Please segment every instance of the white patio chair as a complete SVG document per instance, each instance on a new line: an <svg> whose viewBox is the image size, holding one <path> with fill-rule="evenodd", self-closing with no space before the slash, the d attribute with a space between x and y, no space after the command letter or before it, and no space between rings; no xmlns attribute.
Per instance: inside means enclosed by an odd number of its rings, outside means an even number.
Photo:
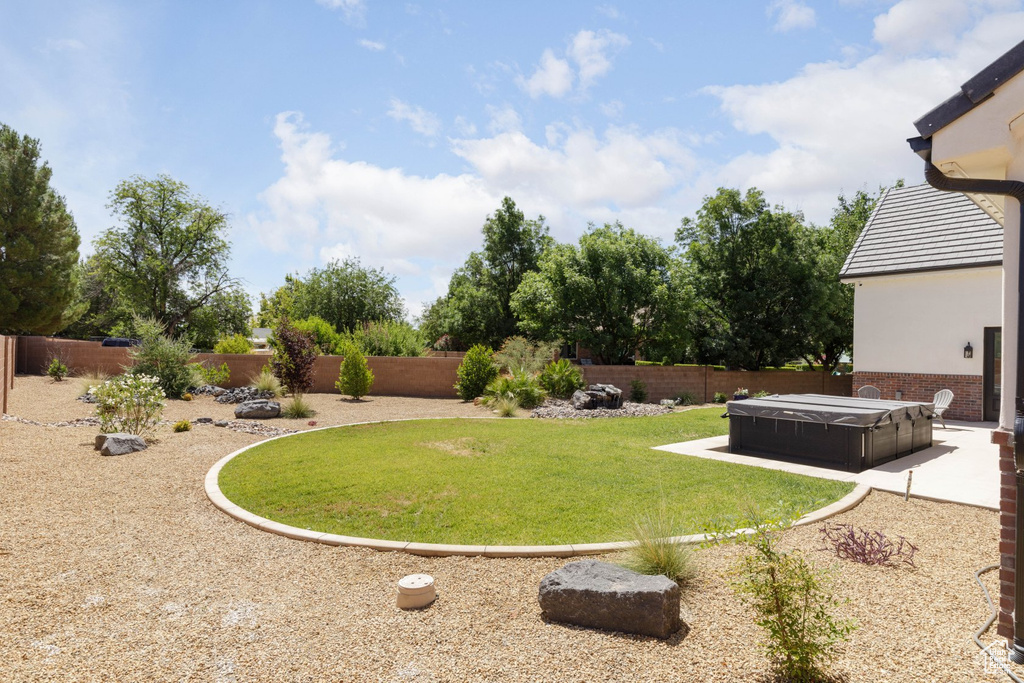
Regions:
<svg viewBox="0 0 1024 683"><path fill-rule="evenodd" d="M946 428L942 414L949 408L954 396L953 392L948 389L943 389L936 393L933 400L934 404L934 416L939 419L943 427Z"/></svg>
<svg viewBox="0 0 1024 683"><path fill-rule="evenodd" d="M859 398L876 399L881 399L881 392L878 388L871 385L864 385L859 388L857 392Z"/></svg>

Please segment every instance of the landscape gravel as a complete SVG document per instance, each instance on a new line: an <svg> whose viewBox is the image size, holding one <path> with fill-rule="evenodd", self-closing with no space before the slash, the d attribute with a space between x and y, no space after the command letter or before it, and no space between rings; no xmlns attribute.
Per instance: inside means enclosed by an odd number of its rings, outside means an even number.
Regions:
<svg viewBox="0 0 1024 683"><path fill-rule="evenodd" d="M674 411L672 407L646 403L623 402L621 408L614 409L600 408L577 410L570 401L558 399L547 399L544 404L532 410L529 416L535 418L564 419L579 419L621 417L637 417L659 415Z"/></svg>
<svg viewBox="0 0 1024 683"><path fill-rule="evenodd" d="M147 451L106 459L93 452L91 432L3 420L0 424L0 681L764 681L769 671L751 614L730 588L731 570L744 549L733 544L698 550L699 576L684 593L682 615L688 626L667 641L546 623L540 616L536 592L543 576L569 559L433 558L301 542L266 533L229 518L208 503L202 487L206 471L224 455L262 437L212 426L176 434L162 425ZM802 549L818 567L831 568L837 594L850 600L841 610L861 625L837 654L834 670L848 681L1002 681L1006 677L987 668L970 635L989 615L971 572L998 561L998 515L988 510L875 493L835 520L903 536L918 545L917 569L861 566L838 560L822 550L816 527L787 531L782 546ZM486 410L459 401L373 397L357 403L331 395L306 395L317 411L317 426L407 417L490 416ZM40 423L90 416L91 407L76 401L74 383L18 376L8 412ZM440 597L424 610L402 611L395 606L397 579L416 572L433 575ZM231 418L231 408L204 397L191 402L169 401L164 419ZM309 429L306 419L267 421L287 429ZM992 591L998 579L992 571L983 577ZM986 643L998 640L991 630L982 637Z"/></svg>

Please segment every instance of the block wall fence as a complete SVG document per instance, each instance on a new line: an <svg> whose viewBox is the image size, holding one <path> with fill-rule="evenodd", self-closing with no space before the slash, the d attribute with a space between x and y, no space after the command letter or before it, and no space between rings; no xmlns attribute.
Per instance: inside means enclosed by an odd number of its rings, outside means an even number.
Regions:
<svg viewBox="0 0 1024 683"><path fill-rule="evenodd" d="M15 367L16 337L4 336L0 335L0 414L7 414L9 394L14 385Z"/></svg>
<svg viewBox="0 0 1024 683"><path fill-rule="evenodd" d="M880 389L883 398L895 399L895 391L902 391L902 399L910 401L931 401L936 393L943 389L950 389L955 396L944 418L969 421L983 421L983 376L936 374L873 372L855 371L853 375L853 392L865 385L871 385Z"/></svg>
<svg viewBox="0 0 1024 683"><path fill-rule="evenodd" d="M833 376L820 372L768 371L759 372L717 371L709 367L613 366L581 366L587 383L611 383L628 392L632 380L638 379L645 383L649 401L655 402L687 392L704 402L710 402L718 391L730 396L739 386L748 389L751 394L764 390L773 393L813 393L850 396L852 379L848 376ZM367 362L375 377L371 394L418 397L457 397L454 387L462 354L438 356L414 358L392 357L369 357ZM97 370L111 375L120 373L129 360L128 348L103 347L97 342L57 339L34 336L17 337L17 372L24 374L44 374L51 358L57 356L74 372ZM245 385L270 359L269 355L207 354L195 355L195 360L219 366L226 362L231 371L228 388ZM341 356L322 356L316 359L314 393L337 393L334 384L338 377L342 360Z"/></svg>

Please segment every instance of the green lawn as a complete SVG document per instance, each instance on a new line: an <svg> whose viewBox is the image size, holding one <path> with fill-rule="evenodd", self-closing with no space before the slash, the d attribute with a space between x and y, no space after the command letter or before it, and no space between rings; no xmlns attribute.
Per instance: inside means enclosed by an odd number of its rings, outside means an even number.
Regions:
<svg viewBox="0 0 1024 683"><path fill-rule="evenodd" d="M229 462L220 474L220 488L229 499L253 513L293 526L346 535L405 541L470 544L557 544L626 540L633 516L664 504L684 523L683 533L697 532L710 520L741 514L756 506L768 508L784 504L807 510L835 501L853 489L850 484L650 450L652 446L723 434L728 422L719 418L721 407L651 417L579 420L429 420L344 427L293 436L253 448Z"/></svg>

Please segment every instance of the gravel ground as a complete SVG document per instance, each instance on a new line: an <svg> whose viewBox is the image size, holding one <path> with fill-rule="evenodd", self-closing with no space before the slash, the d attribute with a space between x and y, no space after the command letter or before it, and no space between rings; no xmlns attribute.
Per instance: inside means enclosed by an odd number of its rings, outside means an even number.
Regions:
<svg viewBox="0 0 1024 683"><path fill-rule="evenodd" d="M537 586L544 575L568 561L563 559L430 558L304 543L257 531L216 511L203 495L203 477L214 461L259 437L207 425L176 435L165 425L149 450L109 459L92 451L93 429L38 426L5 420L0 428L0 681L212 680L217 681L742 681L763 679L769 667L756 645L760 636L749 613L728 588L728 572L741 550L731 545L698 551L701 574L685 595L683 616L689 627L667 641L580 629L543 622L537 604ZM815 528L788 531L783 544L805 549L816 564L833 568L837 592L852 599L843 610L862 625L838 655L835 670L849 681L1004 681L985 669L970 636L989 614L971 572L998 559L996 512L875 493L837 520L903 535L919 546L916 569L867 567L840 562L820 550ZM400 417L489 414L482 409L455 401L374 397L356 404L331 395L311 395L319 425ZM40 377L17 377L9 411L14 415L44 423L90 416L91 407L74 400L76 385ZM404 612L394 607L396 580L416 571L434 575L439 592L438 602L423 611ZM170 402L164 417L230 419L232 408L203 397L193 402ZM301 430L306 421L274 420L275 424ZM985 575L991 590L997 581L994 572Z"/></svg>

